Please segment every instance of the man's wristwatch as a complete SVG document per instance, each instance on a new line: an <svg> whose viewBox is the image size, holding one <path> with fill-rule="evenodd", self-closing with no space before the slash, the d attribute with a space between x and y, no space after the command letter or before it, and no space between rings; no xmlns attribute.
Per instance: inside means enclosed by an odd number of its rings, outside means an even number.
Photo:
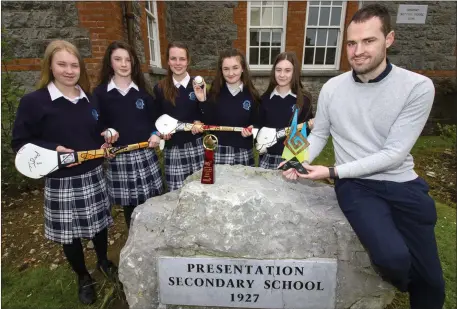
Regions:
<svg viewBox="0 0 457 309"><path fill-rule="evenodd" d="M329 172L331 180L332 179L338 179L340 178L336 175L335 168L333 167L329 167Z"/></svg>

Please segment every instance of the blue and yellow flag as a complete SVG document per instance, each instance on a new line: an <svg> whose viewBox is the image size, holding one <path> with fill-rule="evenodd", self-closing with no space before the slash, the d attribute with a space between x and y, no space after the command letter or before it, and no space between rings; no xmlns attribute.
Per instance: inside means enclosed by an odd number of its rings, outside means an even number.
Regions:
<svg viewBox="0 0 457 309"><path fill-rule="evenodd" d="M295 109L294 116L291 124L290 133L286 139L284 143L285 146L282 154L282 158L288 161L294 158L302 164L305 160L309 162L309 153L307 147L309 146L309 142L307 140L307 123L305 122L302 127L301 131L299 131L297 122L299 109Z"/></svg>

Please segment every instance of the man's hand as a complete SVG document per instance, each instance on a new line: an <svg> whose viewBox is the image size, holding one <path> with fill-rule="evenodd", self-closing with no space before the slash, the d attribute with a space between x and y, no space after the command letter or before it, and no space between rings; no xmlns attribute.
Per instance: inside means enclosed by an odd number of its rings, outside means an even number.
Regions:
<svg viewBox="0 0 457 309"><path fill-rule="evenodd" d="M308 174L301 174L297 172L297 176L300 177L307 179L315 180L326 179L330 177L329 167L318 165L314 165L303 164L303 165L306 169L308 172Z"/></svg>
<svg viewBox="0 0 457 309"><path fill-rule="evenodd" d="M299 173L296 169L292 168L289 169L283 172L283 176L291 180L296 180L299 178L298 177L306 179L316 180L325 179L329 178L330 176L329 168L325 166L317 165L313 166L308 164L306 162L302 164L303 166L308 172L307 174L303 174ZM287 161L283 161L278 165L278 169L279 168L284 165Z"/></svg>

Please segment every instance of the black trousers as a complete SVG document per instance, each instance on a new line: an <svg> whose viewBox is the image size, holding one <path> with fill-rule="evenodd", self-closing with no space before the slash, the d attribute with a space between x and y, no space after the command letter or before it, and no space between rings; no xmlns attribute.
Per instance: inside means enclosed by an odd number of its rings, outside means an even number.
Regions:
<svg viewBox="0 0 457 309"><path fill-rule="evenodd" d="M412 309L441 309L444 303L445 293L443 274L438 254L434 230L437 219L435 204L432 198L428 194L429 188L426 182L420 177L414 180L402 183L387 181L352 179L341 179L336 181L335 190L340 207L360 240L367 250L374 264L378 269L385 280L390 282L400 290L409 292L410 298L410 305Z"/></svg>

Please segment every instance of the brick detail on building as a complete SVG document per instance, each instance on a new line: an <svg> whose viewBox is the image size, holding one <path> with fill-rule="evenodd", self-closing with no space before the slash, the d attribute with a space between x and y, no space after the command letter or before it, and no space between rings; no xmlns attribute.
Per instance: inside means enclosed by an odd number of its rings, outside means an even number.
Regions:
<svg viewBox="0 0 457 309"><path fill-rule="evenodd" d="M158 1L157 4L158 19L159 35L159 39L161 55L161 63L163 68L167 68L167 62L166 53L169 42L168 43L166 28L166 20L165 16L167 7L167 3L163 1Z"/></svg>
<svg viewBox="0 0 457 309"><path fill-rule="evenodd" d="M87 2L76 2L80 24L80 26L89 30L91 43L92 55L91 59L85 59L86 66L92 86L94 86L97 82L102 64L102 60L107 47L112 41L119 40L128 41L124 34L123 11L121 6L123 2L111 2L99 1Z"/></svg>
<svg viewBox="0 0 457 309"><path fill-rule="evenodd" d="M286 34L285 51L295 52L297 56L299 63L303 63L303 52L304 44L305 26L306 16L307 2L303 1L288 1L287 15Z"/></svg>
<svg viewBox="0 0 457 309"><path fill-rule="evenodd" d="M346 10L346 14L343 31L342 36L343 34L343 38L341 46L341 54L340 67L340 71L344 71L342 72L348 71L351 69L350 65L347 59L347 54L345 46L346 33L347 27L349 24L352 17L357 11L359 9L359 5L357 1L348 1L347 3Z"/></svg>
<svg viewBox="0 0 457 309"><path fill-rule="evenodd" d="M238 1L238 5L233 8L233 19L234 23L237 27L237 39L233 41L233 47L239 50L245 54L246 53L247 37L247 1Z"/></svg>

